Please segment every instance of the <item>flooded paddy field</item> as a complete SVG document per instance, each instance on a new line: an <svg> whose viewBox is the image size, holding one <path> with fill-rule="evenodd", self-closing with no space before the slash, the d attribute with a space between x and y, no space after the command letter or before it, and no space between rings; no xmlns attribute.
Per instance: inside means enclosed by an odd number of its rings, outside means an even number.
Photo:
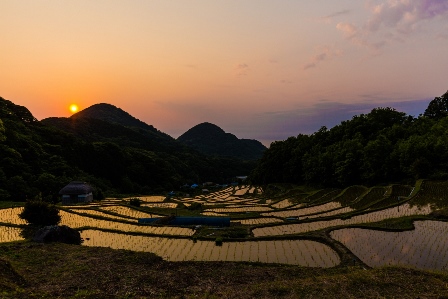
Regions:
<svg viewBox="0 0 448 299"><path fill-rule="evenodd" d="M315 218L312 218L317 221L294 224L287 224L271 227L257 228L253 230L254 237L261 237L302 233L319 230L332 227L346 225L353 225L357 224L378 222L383 220L415 215L428 215L432 210L430 206L428 205L422 207L412 206L406 203L406 204L399 206L355 216L345 220L337 219L321 221ZM290 215L296 215L295 213Z"/></svg>
<svg viewBox="0 0 448 299"><path fill-rule="evenodd" d="M135 236L91 230L87 230L80 233L84 239L84 245L91 246L110 247L116 249L124 249L153 252L167 260L172 261L237 261L271 263L291 264L310 267L332 267L338 265L340 261L336 252L329 247L318 242L303 240L250 241L242 242L224 242L221 246L217 246L214 241L195 241L187 239L181 239L154 237Z"/></svg>
<svg viewBox="0 0 448 299"><path fill-rule="evenodd" d="M1 226L0 224L0 243L5 242L9 242L22 240L24 239L21 235L22 229L20 228L15 227Z"/></svg>
<svg viewBox="0 0 448 299"><path fill-rule="evenodd" d="M390 232L356 228L351 228L336 230L331 233L331 237L342 243L348 248L365 263L372 267L377 267L389 265L400 266L408 266L421 269L434 270L448 270L448 223L436 221L415 221L415 230L402 232Z"/></svg>
<svg viewBox="0 0 448 299"><path fill-rule="evenodd" d="M261 188L252 186L232 187L193 197L140 196L142 203L140 207L131 206L128 199L110 199L85 205L60 206L61 223L81 231L85 246L101 246L138 251L151 251L171 261L239 261L292 264L313 267L332 267L340 264L342 256L331 244L338 241L368 266L401 265L423 269L448 270L448 259L445 253L448 249L448 223L432 218L433 213L439 213L448 207L448 182L423 181L418 187L396 185L376 187L353 186L344 190L326 189L311 192L300 191L282 196L269 196ZM209 228L190 226L149 225L138 224L138 218L157 218L173 215L227 217L231 220L230 228ZM0 242L22 240L21 231L26 224L18 215L23 207L0 208ZM368 229L383 221L399 222L402 217L424 217L429 220L415 222L415 230L390 232ZM306 235L315 233L322 237L311 239ZM196 211L191 210L192 205L198 207ZM332 233L322 235L321 230ZM367 228L361 229L361 224Z"/></svg>

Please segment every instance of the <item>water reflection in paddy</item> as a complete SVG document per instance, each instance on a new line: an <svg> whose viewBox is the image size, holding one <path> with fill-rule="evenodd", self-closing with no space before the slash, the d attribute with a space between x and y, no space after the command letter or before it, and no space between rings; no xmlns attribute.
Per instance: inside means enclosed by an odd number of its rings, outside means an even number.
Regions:
<svg viewBox="0 0 448 299"><path fill-rule="evenodd" d="M448 223L435 221L415 221L415 230L402 232L387 232L356 228L341 229L332 232L331 237L341 242L364 262L371 267L377 267L387 265L409 266L421 269L436 270L448 270Z"/></svg>
<svg viewBox="0 0 448 299"><path fill-rule="evenodd" d="M107 220L97 219L66 212L67 211L60 211L61 219L61 225L66 225L73 228L90 227L94 227L102 229L111 229L126 232L148 233L151 234L168 235L189 236L194 233L193 229L180 227L163 226L159 227L155 226L148 226L128 223L124 223Z"/></svg>
<svg viewBox="0 0 448 299"><path fill-rule="evenodd" d="M266 236L270 236L301 233L318 230L335 226L344 225L349 225L363 223L369 223L376 222L391 218L397 218L405 216L418 215L428 215L432 210L429 204L423 207L411 206L407 203L400 206L378 211L356 216L346 220L338 219L323 221L318 221L305 223L282 225L269 227L257 228L253 230L254 237Z"/></svg>
<svg viewBox="0 0 448 299"><path fill-rule="evenodd" d="M0 222L13 224L18 225L26 224L26 221L20 218L19 217L18 215L23 211L23 207L13 207L15 208L0 209Z"/></svg>
<svg viewBox="0 0 448 299"><path fill-rule="evenodd" d="M300 240L287 240L248 242L225 242L220 246L216 246L214 241L200 241L194 242L188 239L175 239L156 237L135 236L106 232L95 230L85 230L80 233L84 239L84 245L93 246L110 247L116 249L124 249L138 251L152 252L170 261L240 261L293 264L302 266L317 267L330 267L338 265L340 261L338 255L329 247L325 245L314 241Z"/></svg>
<svg viewBox="0 0 448 299"><path fill-rule="evenodd" d="M11 227L4 226L0 226L0 243L5 242L10 242L14 241L23 240L23 238L20 234L22 230L21 228Z"/></svg>

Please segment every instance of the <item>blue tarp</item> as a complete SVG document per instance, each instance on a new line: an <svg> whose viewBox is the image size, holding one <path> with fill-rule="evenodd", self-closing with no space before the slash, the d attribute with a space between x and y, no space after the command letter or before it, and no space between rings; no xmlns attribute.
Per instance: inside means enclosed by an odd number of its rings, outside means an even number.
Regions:
<svg viewBox="0 0 448 299"><path fill-rule="evenodd" d="M217 226L221 227L226 226L230 226L230 217L176 217L178 216L170 218L165 218L166 221L163 222L163 224L174 225L198 225ZM141 224L148 224L156 222L156 223L160 220L165 220L162 218L140 218L138 222Z"/></svg>

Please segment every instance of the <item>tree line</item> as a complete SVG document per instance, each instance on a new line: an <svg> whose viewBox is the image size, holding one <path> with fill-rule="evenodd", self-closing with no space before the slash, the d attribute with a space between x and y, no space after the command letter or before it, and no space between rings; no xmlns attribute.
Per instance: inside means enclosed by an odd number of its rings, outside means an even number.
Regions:
<svg viewBox="0 0 448 299"><path fill-rule="evenodd" d="M410 116L391 108L374 108L370 113L357 115L350 120L344 121L330 129L323 127L313 134L309 135L301 134L295 137L291 137L286 140L273 142L260 160L256 168L250 176L250 180L255 184L284 183L305 184L317 186L333 187L344 187L358 184L371 185L396 182L407 182L422 178L441 179L448 179L448 92L431 101L424 113L416 117Z"/></svg>

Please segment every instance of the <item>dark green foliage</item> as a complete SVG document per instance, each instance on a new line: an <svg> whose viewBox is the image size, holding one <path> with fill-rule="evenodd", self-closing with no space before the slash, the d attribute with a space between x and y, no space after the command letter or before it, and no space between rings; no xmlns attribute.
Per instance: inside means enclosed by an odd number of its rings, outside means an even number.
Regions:
<svg viewBox="0 0 448 299"><path fill-rule="evenodd" d="M61 218L59 214L59 210L54 206L42 201L26 201L23 211L18 216L28 222L29 224L46 226L44 225L56 225L60 222Z"/></svg>
<svg viewBox="0 0 448 299"><path fill-rule="evenodd" d="M131 198L130 201L130 205L138 207L140 207L141 203L141 200L138 198Z"/></svg>
<svg viewBox="0 0 448 299"><path fill-rule="evenodd" d="M200 203L196 202L192 202L190 206L189 205L188 210L197 211L197 210L202 211L203 207L204 206Z"/></svg>
<svg viewBox="0 0 448 299"><path fill-rule="evenodd" d="M101 189L100 188L96 188L94 191L93 195L94 197L94 199L99 200L99 201L105 199L105 197Z"/></svg>
<svg viewBox="0 0 448 299"><path fill-rule="evenodd" d="M5 133L5 129L3 123L3 122L0 118L0 142L5 141L6 139Z"/></svg>
<svg viewBox="0 0 448 299"><path fill-rule="evenodd" d="M371 185L395 182L406 182L421 178L440 179L448 179L448 116L448 92L441 97L435 98L429 105L424 115L414 118L390 108L375 108L368 114L362 114L340 124L329 130L323 126L318 132L311 135L299 135L286 140L272 143L261 159L257 167L250 176L251 182L256 184L285 183L331 187L344 187L352 185Z"/></svg>
<svg viewBox="0 0 448 299"><path fill-rule="evenodd" d="M429 118L439 119L447 116L448 114L448 90L445 94L440 97L436 97L435 99L430 102L427 108L424 113L424 117L425 116Z"/></svg>

